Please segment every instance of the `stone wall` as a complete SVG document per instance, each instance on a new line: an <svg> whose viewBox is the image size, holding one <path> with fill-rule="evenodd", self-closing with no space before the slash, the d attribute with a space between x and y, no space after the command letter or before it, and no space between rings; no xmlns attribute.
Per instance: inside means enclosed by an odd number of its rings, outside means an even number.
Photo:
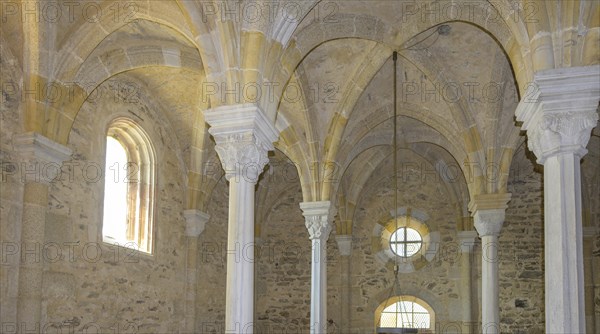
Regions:
<svg viewBox="0 0 600 334"><path fill-rule="evenodd" d="M11 322L16 321L19 256L7 255L19 248L18 241L21 240L20 226L22 211L23 187L20 175L20 167L18 163L18 157L12 146L12 137L21 131L22 127L21 111L22 105L20 97L17 93L22 77L18 67L13 65L16 61L9 53L7 46L3 44L0 48L0 69L2 76L2 94L0 106L0 166L2 178L0 182L0 241L3 245L0 269L0 322Z"/></svg>
<svg viewBox="0 0 600 334"><path fill-rule="evenodd" d="M311 244L299 204L303 200L299 182L286 182L282 185L278 185L267 179L266 191L270 194L267 198L268 210L264 221L260 223L260 235L255 253L256 257L255 268L255 317L259 333L296 333L301 329L303 333L309 328L310 316L311 262Z"/></svg>
<svg viewBox="0 0 600 334"><path fill-rule="evenodd" d="M182 215L185 186L185 171L177 142L173 136L173 132L160 107L141 89L133 94L115 89L112 85L127 84L129 79L121 77L121 81L113 80L105 82L97 89L106 96L85 103L76 117L68 144L73 151L72 160L68 164L60 180L51 184L45 238L46 245L55 245L45 258L44 268L42 312L43 325L84 331L156 333L176 332L183 327L185 284L185 249L184 223ZM157 166L154 219L155 239L154 253L150 256L127 248L113 246L102 242L101 230L104 187L104 150L107 125L115 116L127 116L136 121L148 134L155 150Z"/></svg>
<svg viewBox="0 0 600 334"><path fill-rule="evenodd" d="M413 295L427 302L436 312L436 325L442 329L461 320L459 293L458 289L459 269L458 265L460 256L457 246L456 235L456 210L448 200L449 195L443 182L430 174L425 177L423 170L435 170L431 165L414 153L404 151L400 154L402 163L410 164L424 169L405 169L406 174L400 175L399 187L398 206L426 213L429 217L424 223L429 227L430 231L439 233L438 252L425 266L411 273L399 273L399 289L392 294ZM375 319L375 309L388 298L394 282L393 267L377 258L374 251L373 234L379 220L391 218L390 211L394 209L393 183L387 176L390 170L381 170L374 172L358 203L353 224L353 248L350 260L351 303L350 326L352 333L368 333L374 331ZM329 267L329 280L331 287L329 301L329 317L337 324L341 324L339 293L344 288L340 286L342 271L338 260ZM338 251L334 250L334 256L338 257Z"/></svg>
<svg viewBox="0 0 600 334"><path fill-rule="evenodd" d="M228 185L223 177L216 186L206 212L211 216L198 240L198 271L196 297L196 332L201 333L219 334L225 332L222 328L225 320L225 298L226 276L226 259L228 204Z"/></svg>
<svg viewBox="0 0 600 334"><path fill-rule="evenodd" d="M499 240L500 245L499 252L500 318L502 331L514 333L544 333L544 264L543 193L541 168L533 166L531 154L526 152L522 146L515 156L512 163L508 186L508 191L513 194L506 213L506 219Z"/></svg>

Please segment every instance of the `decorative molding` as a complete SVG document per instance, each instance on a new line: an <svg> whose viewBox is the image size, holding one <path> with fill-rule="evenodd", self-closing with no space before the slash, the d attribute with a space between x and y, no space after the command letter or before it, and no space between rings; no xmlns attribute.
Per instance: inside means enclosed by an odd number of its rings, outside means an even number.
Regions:
<svg viewBox="0 0 600 334"><path fill-rule="evenodd" d="M14 135L13 140L14 149L18 153L22 163L29 167L22 166L23 172L21 176L23 181L38 182L48 184L61 175L61 166L63 162L71 159L72 150L67 147L55 142L48 138L36 132L30 132Z"/></svg>
<svg viewBox="0 0 600 334"><path fill-rule="evenodd" d="M473 200L469 203L468 208L474 218L474 213L480 210L500 209L504 210L508 208L508 203L512 197L512 193L496 193L492 194L485 194L475 195Z"/></svg>
<svg viewBox="0 0 600 334"><path fill-rule="evenodd" d="M582 158L587 152L586 147L589 141L592 129L597 125L598 119L597 111L600 92L600 65L594 66L553 69L539 72L535 74L534 82L518 106L516 112L517 121L523 122L522 129L527 130L528 140L528 146L534 153L538 159L538 163L543 164L548 157L566 153L573 153Z"/></svg>
<svg viewBox="0 0 600 334"><path fill-rule="evenodd" d="M304 202L300 203L300 208L302 209L305 220L305 225L309 233L309 237L312 241L314 239L327 240L332 229L332 225L331 223L333 216L331 208L331 201L319 201L317 202Z"/></svg>
<svg viewBox="0 0 600 334"><path fill-rule="evenodd" d="M206 224L210 218L208 214L196 209L190 209L182 211L186 221L185 235L191 237L197 237L204 231Z"/></svg>
<svg viewBox="0 0 600 334"><path fill-rule="evenodd" d="M216 144L215 148L225 170L227 181L234 177L241 177L250 182L257 182L259 176L268 162L268 152L274 149L273 144L278 138L278 132L272 123L266 117L259 107L251 104L224 106L203 111L205 120L210 126L209 133L214 137Z"/></svg>
<svg viewBox="0 0 600 334"><path fill-rule="evenodd" d="M29 162L50 163L61 164L65 161L69 160L73 151L67 147L57 143L38 133L34 132L16 134L13 139L15 149L20 155L22 159Z"/></svg>
<svg viewBox="0 0 600 334"><path fill-rule="evenodd" d="M335 237L340 255L343 256L349 256L351 255L352 247L352 236L350 235L336 235Z"/></svg>

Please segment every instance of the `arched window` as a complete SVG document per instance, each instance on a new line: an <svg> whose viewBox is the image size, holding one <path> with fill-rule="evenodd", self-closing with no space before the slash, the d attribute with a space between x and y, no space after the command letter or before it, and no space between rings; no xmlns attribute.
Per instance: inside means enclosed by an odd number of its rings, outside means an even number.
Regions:
<svg viewBox="0 0 600 334"><path fill-rule="evenodd" d="M377 332L383 333L390 329L398 329L398 328L423 330L426 332L433 328L434 320L434 313L432 308L424 301L414 296L396 296L387 300L379 306L376 312L376 322Z"/></svg>
<svg viewBox="0 0 600 334"><path fill-rule="evenodd" d="M155 158L154 151L148 136L139 125L127 118L117 118L110 123L107 131L106 146L104 201L102 232L103 241L109 243L136 249L148 253L152 253L153 239L153 220L155 173Z"/></svg>

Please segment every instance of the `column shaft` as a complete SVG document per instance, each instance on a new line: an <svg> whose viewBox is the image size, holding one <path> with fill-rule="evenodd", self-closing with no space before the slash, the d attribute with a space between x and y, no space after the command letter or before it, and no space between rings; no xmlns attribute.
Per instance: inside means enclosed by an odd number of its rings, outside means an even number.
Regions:
<svg viewBox="0 0 600 334"><path fill-rule="evenodd" d="M41 312L42 284L43 266L41 254L42 246L44 242L45 228L45 218L47 209L48 191L48 184L32 182L26 182L24 186L22 226L21 262L19 276L19 293L17 309L18 319L19 326L29 330L35 328L40 328Z"/></svg>
<svg viewBox="0 0 600 334"><path fill-rule="evenodd" d="M228 238L226 297L226 333L251 333L253 325L254 297L254 184L242 178L236 180L230 179Z"/></svg>
<svg viewBox="0 0 600 334"><path fill-rule="evenodd" d="M523 122L522 129L527 131L529 149L536 155L539 164L544 165L545 290L546 333L585 333L585 314L582 235L581 188L580 161L587 153L586 147L590 139L592 129L597 126L599 117L597 111L600 92L600 65L583 67L559 68L537 72L534 77L536 89L531 99L522 100L516 111L517 120Z"/></svg>
<svg viewBox="0 0 600 334"><path fill-rule="evenodd" d="M215 149L222 163L229 186L228 250L227 261L226 300L225 333L253 333L254 309L254 189L259 176L269 161L268 152L274 149L273 144L278 138L278 133L273 124L255 104L221 106L214 109L204 111L204 119L210 126L209 132L213 135L216 143Z"/></svg>
<svg viewBox="0 0 600 334"><path fill-rule="evenodd" d="M311 297L310 334L327 334L327 267L326 244L332 228L330 221L330 207L331 205L329 201L324 201L320 202L307 202L299 203L305 217L305 224L308 230L310 238L312 242L311 285Z"/></svg>
<svg viewBox="0 0 600 334"><path fill-rule="evenodd" d="M20 330L24 332L43 328L42 320L42 288L44 264L42 250L45 239L46 214L48 209L48 190L50 182L60 175L60 167L63 162L70 158L71 150L37 133L30 132L17 135L12 139L15 149L20 153L23 168L32 172L27 172L22 175L22 180L24 184L22 222L21 227L21 254L18 284L17 319Z"/></svg>
<svg viewBox="0 0 600 334"><path fill-rule="evenodd" d="M482 332L485 334L495 334L500 333L499 299L498 266L499 261L498 250L498 237L504 223L507 204L510 200L511 194L506 193L478 194L469 205L469 209L472 213L474 218L474 225L482 241L482 288L481 292L482 296Z"/></svg>
<svg viewBox="0 0 600 334"><path fill-rule="evenodd" d="M585 333L584 295L581 200L580 157L572 153L567 153L548 157L544 165L544 179L552 181L544 183L545 213L545 268L546 330L550 333Z"/></svg>
<svg viewBox="0 0 600 334"><path fill-rule="evenodd" d="M186 323L185 333L194 333L196 329L195 327L196 309L196 300L197 278L198 273L197 268L198 238L187 236L186 239L187 244L186 249L186 294L185 325Z"/></svg>
<svg viewBox="0 0 600 334"><path fill-rule="evenodd" d="M499 308L498 260L498 237L495 235L487 235L482 237L482 329L483 333L495 334L500 332L499 323L500 323Z"/></svg>
<svg viewBox="0 0 600 334"><path fill-rule="evenodd" d="M326 243L317 238L312 240L311 283L311 311L310 315L311 333L326 333L327 297L326 299L327 283L326 250Z"/></svg>
<svg viewBox="0 0 600 334"><path fill-rule="evenodd" d="M340 298L341 306L341 326L342 333L351 333L351 314L350 310L351 300L351 284L350 275L351 271L350 267L351 265L350 256L340 256L341 268L341 294Z"/></svg>
<svg viewBox="0 0 600 334"><path fill-rule="evenodd" d="M460 273L460 278L461 280L459 290L462 303L462 320L463 324L462 329L463 333L473 333L474 330L472 300L472 291L473 287L472 278L472 252L477 236L476 231L470 230L458 232L458 238L460 241L461 256L460 263L461 268Z"/></svg>

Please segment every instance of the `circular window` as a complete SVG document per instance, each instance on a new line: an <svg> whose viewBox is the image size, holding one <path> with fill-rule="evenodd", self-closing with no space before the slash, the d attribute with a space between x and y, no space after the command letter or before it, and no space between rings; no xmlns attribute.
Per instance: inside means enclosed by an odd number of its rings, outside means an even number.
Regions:
<svg viewBox="0 0 600 334"><path fill-rule="evenodd" d="M406 227L401 227L396 230L390 237L390 246L393 253L399 256L404 257L410 257L416 254L420 250L422 243L422 238L420 234L414 229Z"/></svg>

